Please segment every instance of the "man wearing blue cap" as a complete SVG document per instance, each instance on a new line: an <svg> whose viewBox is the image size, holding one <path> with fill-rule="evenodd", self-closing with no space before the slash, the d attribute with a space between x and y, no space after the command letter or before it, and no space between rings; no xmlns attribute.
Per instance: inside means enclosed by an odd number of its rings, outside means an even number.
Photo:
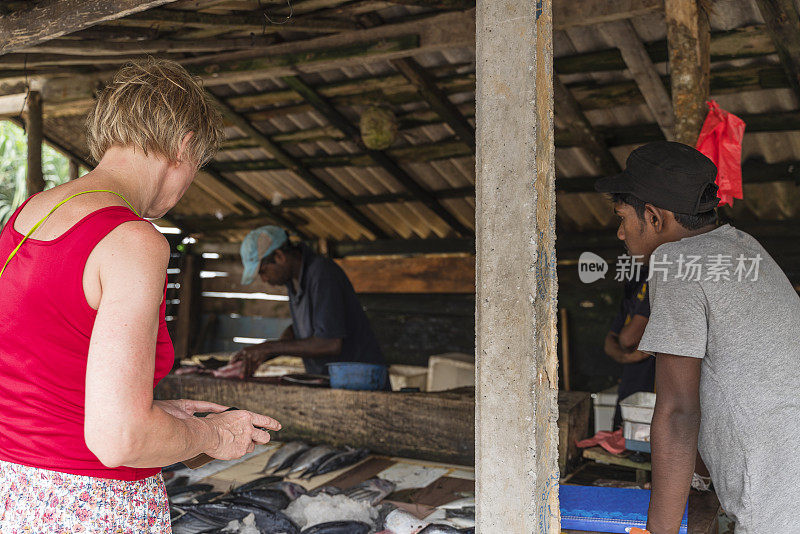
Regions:
<svg viewBox="0 0 800 534"><path fill-rule="evenodd" d="M245 348L235 355L229 368L232 374L242 377L251 376L257 367L266 360L283 355L302 356L307 373L328 374L326 364L334 362L358 362L384 364L384 358L369 322L350 282L340 267L330 259L317 255L306 246L293 244L283 229L275 226L263 226L250 232L243 241L240 251L244 267L242 285L250 284L258 277L269 285L283 285L287 287L293 323L280 338Z"/></svg>

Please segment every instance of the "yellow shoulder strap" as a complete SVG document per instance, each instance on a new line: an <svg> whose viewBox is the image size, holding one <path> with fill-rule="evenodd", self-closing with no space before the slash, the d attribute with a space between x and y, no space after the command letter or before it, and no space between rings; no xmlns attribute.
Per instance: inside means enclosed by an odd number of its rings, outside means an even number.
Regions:
<svg viewBox="0 0 800 534"><path fill-rule="evenodd" d="M37 230L39 226L43 224L55 210L68 201L78 196L89 193L100 192L110 193L116 195L121 198L138 217L141 217L127 200L120 194L114 191L108 190L88 190L70 196L58 203L39 221L31 228L11 253L0 270L0 277L1 277L10 261L16 254L24 242Z"/></svg>

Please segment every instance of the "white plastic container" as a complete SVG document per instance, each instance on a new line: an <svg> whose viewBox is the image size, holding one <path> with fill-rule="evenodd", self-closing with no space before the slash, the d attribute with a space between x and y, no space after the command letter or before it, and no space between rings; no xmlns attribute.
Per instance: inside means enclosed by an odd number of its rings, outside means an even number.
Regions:
<svg viewBox="0 0 800 534"><path fill-rule="evenodd" d="M436 391L440 391L475 385L475 369L474 356L462 353L448 353L429 357L427 381L427 391L431 392Z"/></svg>
<svg viewBox="0 0 800 534"><path fill-rule="evenodd" d="M405 365L391 365L389 368L389 377L391 386L393 391L398 391L404 388L419 388L420 391L426 391L428 371L428 367Z"/></svg>
<svg viewBox="0 0 800 534"><path fill-rule="evenodd" d="M651 426L650 424L627 421L623 421L623 436L626 440L630 440L642 442L650 442L650 430Z"/></svg>
<svg viewBox="0 0 800 534"><path fill-rule="evenodd" d="M601 431L611 431L613 426L613 419L616 407L618 386L614 386L600 392L592 394L594 414L594 430L595 434Z"/></svg>
<svg viewBox="0 0 800 534"><path fill-rule="evenodd" d="M649 392L638 392L620 401L621 413L623 421L651 424L656 400L656 394Z"/></svg>

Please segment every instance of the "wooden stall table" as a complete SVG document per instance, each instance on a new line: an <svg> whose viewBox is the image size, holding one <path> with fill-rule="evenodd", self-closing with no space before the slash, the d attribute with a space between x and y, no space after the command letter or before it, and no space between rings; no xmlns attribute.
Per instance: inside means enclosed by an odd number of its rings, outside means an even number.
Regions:
<svg viewBox="0 0 800 534"><path fill-rule="evenodd" d="M583 450L583 458L605 464L631 468L636 471L636 483L643 484L649 481L649 474L651 471L651 466L650 462L637 462L629 458L632 454L615 455L598 446L588 448Z"/></svg>

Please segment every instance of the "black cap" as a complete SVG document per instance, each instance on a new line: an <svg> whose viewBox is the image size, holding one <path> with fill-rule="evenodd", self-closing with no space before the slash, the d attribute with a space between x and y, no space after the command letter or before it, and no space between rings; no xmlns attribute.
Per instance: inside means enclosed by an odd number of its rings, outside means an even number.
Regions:
<svg viewBox="0 0 800 534"><path fill-rule="evenodd" d="M624 171L614 176L601 178L595 182L595 190L604 193L625 193L630 194L647 203L676 213L693 215L711 210L718 205L719 199L715 196L718 189L715 183L717 168L710 159L694 148L677 142L657 141L642 146L633 151L628 157ZM709 188L714 189L704 195Z"/></svg>

